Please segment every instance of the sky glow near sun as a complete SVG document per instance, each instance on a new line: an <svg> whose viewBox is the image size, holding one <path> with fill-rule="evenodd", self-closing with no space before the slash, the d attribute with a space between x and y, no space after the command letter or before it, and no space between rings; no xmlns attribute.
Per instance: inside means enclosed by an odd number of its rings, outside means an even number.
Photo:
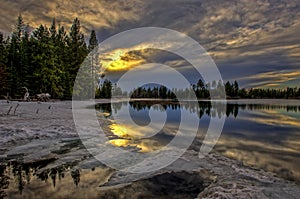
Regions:
<svg viewBox="0 0 300 199"><path fill-rule="evenodd" d="M130 52L132 52L134 48L132 49L117 49L110 52L106 53L100 57L100 64L105 70L110 71L125 71L142 64L146 62L142 57L138 56L133 53Z"/></svg>

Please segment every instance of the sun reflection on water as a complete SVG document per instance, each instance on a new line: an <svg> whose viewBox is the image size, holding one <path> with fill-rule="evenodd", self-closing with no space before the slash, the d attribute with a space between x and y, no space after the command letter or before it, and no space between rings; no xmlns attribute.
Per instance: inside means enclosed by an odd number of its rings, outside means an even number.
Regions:
<svg viewBox="0 0 300 199"><path fill-rule="evenodd" d="M148 140L142 140L136 141L132 140L120 139L113 139L108 142L114 146L118 147L122 147L127 148L125 147L130 147L138 149L138 152L146 153L148 152L152 152L162 147L155 142L156 141Z"/></svg>
<svg viewBox="0 0 300 199"><path fill-rule="evenodd" d="M157 140L149 138L145 139L138 139L137 136L141 136L144 128L146 128L147 127L134 128L128 125L114 123L108 126L112 134L116 136L119 138L109 140L109 142L108 143L114 146L119 147L129 148L130 147L137 149L138 149L138 152L142 152L146 153L147 152L151 152L159 149L163 147L163 145Z"/></svg>
<svg viewBox="0 0 300 199"><path fill-rule="evenodd" d="M128 132L130 131L127 127L116 124L111 124L110 127L112 133L117 136L125 138L123 137L129 137L129 136Z"/></svg>

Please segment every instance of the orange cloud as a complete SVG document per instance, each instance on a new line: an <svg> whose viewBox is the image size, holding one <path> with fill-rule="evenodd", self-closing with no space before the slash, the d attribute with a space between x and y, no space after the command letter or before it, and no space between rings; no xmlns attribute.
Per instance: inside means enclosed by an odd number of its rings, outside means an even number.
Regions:
<svg viewBox="0 0 300 199"><path fill-rule="evenodd" d="M141 64L145 63L146 61L145 59L129 49L117 49L113 51L101 56L100 60L101 66L105 69L109 71L121 71L128 70Z"/></svg>

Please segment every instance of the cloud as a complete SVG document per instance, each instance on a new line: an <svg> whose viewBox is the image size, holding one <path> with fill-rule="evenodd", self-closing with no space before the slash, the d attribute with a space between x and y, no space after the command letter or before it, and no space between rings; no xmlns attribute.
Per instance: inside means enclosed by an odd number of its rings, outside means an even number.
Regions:
<svg viewBox="0 0 300 199"><path fill-rule="evenodd" d="M146 63L146 61L140 54L140 52L136 51L131 51L128 49L117 49L115 50L103 55L101 55L100 60L101 66L108 71L123 71L128 70L144 63Z"/></svg>
<svg viewBox="0 0 300 199"><path fill-rule="evenodd" d="M37 1L33 0L17 0L13 1L5 0L1 3L1 11L0 18L4 20L0 24L0 28L6 30L11 30L10 26L14 24L18 14L22 14L24 18L31 26L35 28L42 24L50 24L54 16L60 24L69 28L74 18L79 17L86 33L92 29L96 29L100 27L105 28L113 28L123 21L135 21L139 19L140 11L143 10L141 1L135 0L114 1L110 0L85 1L85 0L72 1L54 0Z"/></svg>
<svg viewBox="0 0 300 199"><path fill-rule="evenodd" d="M254 80L255 82L249 84L250 86L255 87L272 87L276 86L283 85L282 83L286 83L290 81L300 79L300 70L294 71L289 71L284 70L280 71L275 71L263 73L256 74L248 77L242 78L244 80Z"/></svg>
<svg viewBox="0 0 300 199"><path fill-rule="evenodd" d="M241 79L243 86L260 85L256 83L262 79L250 79L245 77L276 71L280 72L298 70L300 63L300 39L299 35L300 25L300 0L258 0L254 1L242 0L156 0L147 1L139 0L127 0L121 1L105 0L77 1L49 0L42 1L28 0L3 0L1 4L0 21L0 29L10 31L18 14L22 13L25 20L29 22L31 26L35 27L42 23L51 24L51 18L55 16L59 24L69 27L74 17L79 17L86 35L92 29L96 29L100 41L114 34L133 28L149 26L163 27L173 29L184 33L196 40L208 51L217 64L225 80ZM277 76L270 81L266 80L265 85L271 86L284 85L292 80L287 79L283 81L281 77ZM170 57L171 61L176 61Z"/></svg>

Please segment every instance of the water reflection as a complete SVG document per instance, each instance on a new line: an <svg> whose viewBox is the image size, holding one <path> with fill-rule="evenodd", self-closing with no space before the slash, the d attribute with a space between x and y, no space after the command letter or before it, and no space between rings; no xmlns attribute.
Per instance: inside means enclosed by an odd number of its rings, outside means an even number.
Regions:
<svg viewBox="0 0 300 199"><path fill-rule="evenodd" d="M209 101L191 102L188 101L183 103L162 101L133 101L129 103L121 103L98 105L97 110L102 113L106 113L103 118L109 119L108 128L108 133L112 134L109 143L117 147L121 147L132 150L134 149L139 152L150 152L160 149L170 142L176 134L176 130L180 121L180 111L184 110L193 114L197 114L199 118L199 126L198 135L190 149L198 150L207 129L211 117L217 117L226 116L227 118L222 134L217 144L214 148L215 151L229 157L240 160L245 164L265 169L276 173L282 177L295 180L300 180L300 169L297 163L300 162L300 107L297 102L296 105L269 104L249 103L228 103L225 110L216 105L213 106ZM149 115L150 108L160 112L166 112L168 119L163 129L159 133L152 137L147 139L136 139L135 135L143 133L143 129L150 122ZM113 111L121 114L124 106L129 108L131 116L137 125L133 126L126 125L120 126L110 117ZM186 132L192 130L185 126ZM155 104L161 104L161 106L152 106Z"/></svg>
<svg viewBox="0 0 300 199"><path fill-rule="evenodd" d="M261 113L265 115L273 115L272 119L271 117L268 118L264 117L258 118L260 117L248 119L251 120L252 120L258 123L267 124L265 125L282 126L289 126L300 127L300 125L299 116L295 115L291 115L287 113L292 112L298 113L298 109L289 109L289 111L283 112L278 109L264 109L260 111L262 112Z"/></svg>
<svg viewBox="0 0 300 199"><path fill-rule="evenodd" d="M75 198L97 198L98 193L97 189L99 185L107 181L108 176L110 176L112 171L108 168L96 168L80 170L75 164L65 164L49 168L48 165L54 163L54 159L45 160L37 161L30 163L25 163L22 161L8 161L10 162L0 164L0 198L64 198L68 198L71 196Z"/></svg>
<svg viewBox="0 0 300 199"><path fill-rule="evenodd" d="M96 110L102 112L108 118L110 117L113 111L116 113L122 109L122 106L130 106L132 110L137 112L146 111L146 115L151 108L157 111L162 111L179 110L182 108L189 111L191 113L197 113L200 119L204 116L215 117L220 117L225 114L228 117L232 116L237 117L240 111L259 111L263 113L269 114L273 114L277 116L274 121L260 120L253 118L255 121L269 124L276 123L276 121L282 124L286 121L286 124L291 125L299 126L299 121L300 117L299 114L293 116L289 116L288 113L296 113L300 112L300 106L287 105L265 104L246 104L228 103L225 110L222 108L218 108L218 103L216 103L213 108L211 102L207 101L191 102L188 101L181 104L177 102L163 101L132 101L127 104L126 102L118 103L114 103L100 104L96 105ZM145 113L143 116L143 120L147 120ZM152 106L156 104L160 104L162 106ZM117 128L116 126L111 128Z"/></svg>
<svg viewBox="0 0 300 199"><path fill-rule="evenodd" d="M57 178L60 180L65 177L65 172L71 169L71 165L66 164L58 166L54 168L48 169L46 168L47 164L52 162L56 159L49 159L45 160L36 161L31 163L25 163L21 161L11 161L7 163L0 166L0 173L1 183L0 187L2 190L8 188L9 185L10 173L13 178L18 189L21 195L25 186L30 183L32 179L36 177L42 181L47 182L48 179L51 179L53 187L55 187ZM78 185L80 178L80 173L78 169L76 169L71 172L71 175L75 185Z"/></svg>
<svg viewBox="0 0 300 199"><path fill-rule="evenodd" d="M97 110L103 113L106 113L105 117L110 117L113 111L117 114L122 108L122 106L130 106L133 110L138 111L142 111L146 110L147 111L151 108L154 110L164 111L171 110L180 110L182 105L183 109L188 111L191 113L197 113L200 119L205 115L213 117L220 117L225 114L226 114L228 118L231 114L232 115L237 118L239 108L245 109L249 105L227 104L225 111L222 106L218 106L219 102L216 102L213 107L210 101L201 101L197 102L191 101L182 102L181 104L175 101L159 101L151 100L149 101L132 101L128 103L124 102L114 103L98 104L95 106L96 110ZM152 106L156 104L160 104L162 106Z"/></svg>
<svg viewBox="0 0 300 199"><path fill-rule="evenodd" d="M0 165L0 198L5 198L3 197L7 196L4 190L8 188L9 186L9 179L10 179L6 172L6 165Z"/></svg>
<svg viewBox="0 0 300 199"><path fill-rule="evenodd" d="M132 151L133 150L140 152L151 152L162 148L166 142L164 142L164 137L168 137L161 134L163 133L159 133L150 139L144 138L146 139L139 139L138 136L142 136L144 131L149 130L147 127L141 126L137 127L133 127L129 125L119 124L113 123L109 125L110 131L113 135L114 136L109 136L110 138L109 143L115 146L124 148ZM176 128L169 125L165 127L165 132L171 131L171 129Z"/></svg>
<svg viewBox="0 0 300 199"><path fill-rule="evenodd" d="M107 122L101 123L106 131L109 139L108 143L116 147L122 147L127 150L135 151L141 153L149 153L160 149L165 146L173 139L176 134L180 120L180 110L184 109L192 114L198 115L199 119L199 134L189 150L198 150L201 143L202 135L206 130L211 117L218 117L226 115L227 117L224 129L218 143L215 147L215 151L224 155L238 160L246 164L274 172L278 175L287 179L300 181L300 169L299 165L300 159L300 105L294 105L262 104L246 104L228 103L226 109L217 108L219 106L214 106L209 102L185 102L181 104L174 102L144 101L140 102L135 101L128 103L98 104L95 108L98 110L100 119ZM9 198L28 198L36 197L53 198L67 198L71 196L78 198L96 198L100 194L97 191L98 186L110 175L111 171L106 168L98 168L86 171L78 169L75 164L67 164L50 167L49 164L55 163L56 159L48 159L30 163L25 163L21 161L13 161L6 163L0 162L0 198L8 197ZM152 137L140 139L136 138L142 135L149 122L149 110L151 107L158 111L167 112L168 117L166 124L162 130ZM138 125L134 127L127 125L116 124L111 116L113 112L120 114L125 106L129 106L134 120ZM163 106L151 106L160 102ZM186 132L190 129L185 126Z"/></svg>

